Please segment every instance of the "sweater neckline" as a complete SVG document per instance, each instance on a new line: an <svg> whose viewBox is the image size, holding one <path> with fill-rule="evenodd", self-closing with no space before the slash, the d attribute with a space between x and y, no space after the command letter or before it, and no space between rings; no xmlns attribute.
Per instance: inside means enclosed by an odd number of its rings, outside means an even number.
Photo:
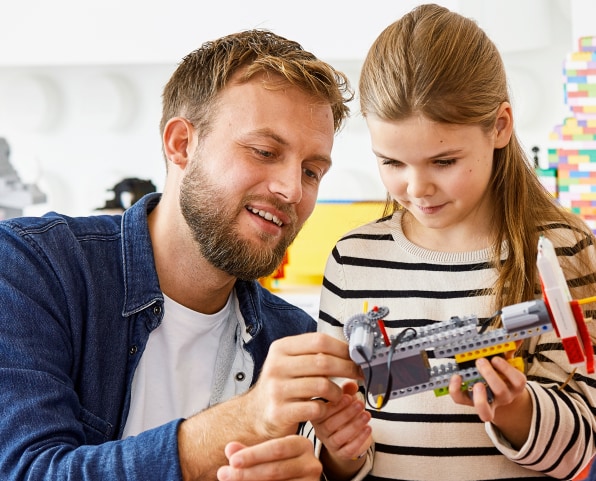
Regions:
<svg viewBox="0 0 596 481"><path fill-rule="evenodd" d="M399 210L394 212L392 216L389 220L389 225L390 231L394 240L399 247L412 256L417 257L429 262L434 262L444 264L457 264L485 262L491 257L492 251L491 247L483 249L471 251L452 252L438 251L424 248L413 243L405 236L402 227L402 222L403 211ZM506 258L508 253L507 242L503 240L502 249L502 257Z"/></svg>

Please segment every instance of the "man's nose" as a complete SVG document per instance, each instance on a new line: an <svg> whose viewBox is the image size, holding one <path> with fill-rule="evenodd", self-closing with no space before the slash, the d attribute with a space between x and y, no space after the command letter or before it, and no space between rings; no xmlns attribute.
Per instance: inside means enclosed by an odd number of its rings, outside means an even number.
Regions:
<svg viewBox="0 0 596 481"><path fill-rule="evenodd" d="M303 170L301 165L297 166L295 165L287 164L285 165L280 165L278 169L273 173L273 177L270 183L270 191L275 195L282 198L283 201L291 204L295 204L300 202L302 198L302 184Z"/></svg>

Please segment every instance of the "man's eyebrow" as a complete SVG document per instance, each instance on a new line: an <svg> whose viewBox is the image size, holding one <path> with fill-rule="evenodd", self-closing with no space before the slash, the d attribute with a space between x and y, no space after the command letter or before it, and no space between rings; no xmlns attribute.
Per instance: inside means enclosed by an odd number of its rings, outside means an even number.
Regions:
<svg viewBox="0 0 596 481"><path fill-rule="evenodd" d="M288 146L289 144L285 139L277 134L269 128L263 128L252 131L247 135L253 135L257 137L266 137L271 139L283 146ZM333 162L329 156L321 155L314 155L307 160L320 161L327 163L331 166Z"/></svg>
<svg viewBox="0 0 596 481"><path fill-rule="evenodd" d="M319 161L326 163L331 167L332 163L332 159L329 157L327 156L317 155L310 158L308 160Z"/></svg>
<svg viewBox="0 0 596 481"><path fill-rule="evenodd" d="M269 128L263 128L257 129L248 133L249 137L250 135L258 137L266 137L271 139L282 145L286 146L289 143L285 139L277 134Z"/></svg>

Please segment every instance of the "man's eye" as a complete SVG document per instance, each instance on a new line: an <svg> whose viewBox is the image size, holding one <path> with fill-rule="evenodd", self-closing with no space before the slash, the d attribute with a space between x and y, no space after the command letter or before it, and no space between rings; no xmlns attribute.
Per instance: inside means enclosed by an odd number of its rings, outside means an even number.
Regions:
<svg viewBox="0 0 596 481"><path fill-rule="evenodd" d="M320 171L316 171L306 168L304 168L303 171L306 176L314 180L315 180L319 181L322 177L322 173L318 172Z"/></svg>
<svg viewBox="0 0 596 481"><path fill-rule="evenodd" d="M275 155L271 152L266 150L254 148L253 150L258 156L263 157L268 159L273 157Z"/></svg>

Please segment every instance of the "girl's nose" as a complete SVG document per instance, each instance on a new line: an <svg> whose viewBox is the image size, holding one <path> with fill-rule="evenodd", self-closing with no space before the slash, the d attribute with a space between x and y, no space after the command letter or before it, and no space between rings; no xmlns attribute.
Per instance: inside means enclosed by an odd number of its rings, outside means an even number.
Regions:
<svg viewBox="0 0 596 481"><path fill-rule="evenodd" d="M409 172L407 180L407 192L411 197L416 198L421 198L427 196L431 194L433 189L431 179L423 172L412 171Z"/></svg>

